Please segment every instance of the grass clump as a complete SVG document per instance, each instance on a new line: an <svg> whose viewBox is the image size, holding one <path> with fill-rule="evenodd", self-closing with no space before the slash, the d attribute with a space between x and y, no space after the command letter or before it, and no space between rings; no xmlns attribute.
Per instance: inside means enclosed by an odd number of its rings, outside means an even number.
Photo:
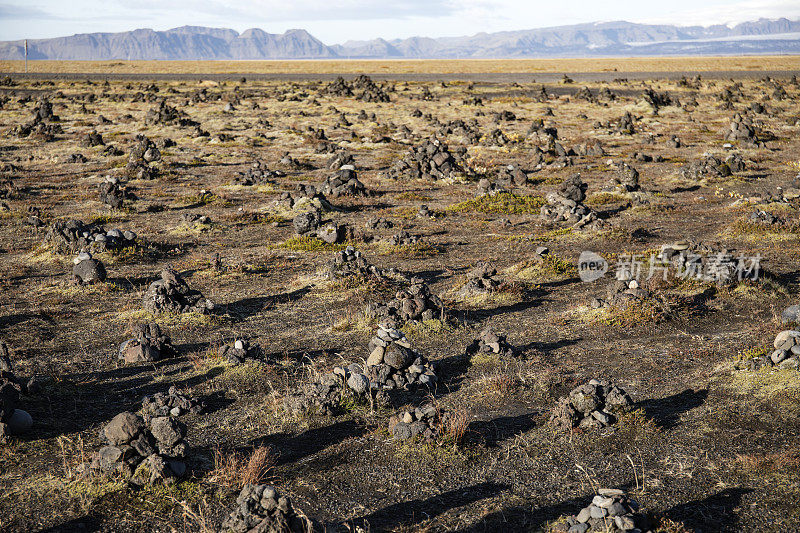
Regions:
<svg viewBox="0 0 800 533"><path fill-rule="evenodd" d="M519 196L512 193L504 192L491 195L485 195L446 207L446 211L463 213L472 212L476 212L490 214L538 214L541 208L545 203L544 197L538 196Z"/></svg>
<svg viewBox="0 0 800 533"><path fill-rule="evenodd" d="M551 281L571 278L577 276L577 268L575 264L560 258L553 253L544 255L542 260L538 261L526 261L509 267L506 271L520 279L532 281Z"/></svg>

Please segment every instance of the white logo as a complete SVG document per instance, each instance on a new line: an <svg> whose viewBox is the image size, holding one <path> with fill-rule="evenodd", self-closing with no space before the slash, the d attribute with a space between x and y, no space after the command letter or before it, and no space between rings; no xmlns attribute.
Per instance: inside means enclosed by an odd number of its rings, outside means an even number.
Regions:
<svg viewBox="0 0 800 533"><path fill-rule="evenodd" d="M609 266L607 261L599 255L590 251L584 251L579 255L578 266L578 271L580 279L584 282L591 282L602 278L608 270Z"/></svg>

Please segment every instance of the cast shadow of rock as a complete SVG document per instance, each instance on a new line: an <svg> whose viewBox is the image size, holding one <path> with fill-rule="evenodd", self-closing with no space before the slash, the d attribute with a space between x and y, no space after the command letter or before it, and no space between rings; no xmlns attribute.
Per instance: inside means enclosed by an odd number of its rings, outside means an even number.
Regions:
<svg viewBox="0 0 800 533"><path fill-rule="evenodd" d="M396 503L364 516L346 521L350 527L361 527L371 531L390 531L403 526L407 528L426 520L433 518L450 510L477 502L494 496L511 488L507 485L490 482L485 482L475 485L452 490L426 499L417 499Z"/></svg>
<svg viewBox="0 0 800 533"><path fill-rule="evenodd" d="M472 441L483 442L485 446L490 448L496 446L500 443L518 434L524 433L532 429L536 426L536 417L541 414L538 410L529 413L513 416L504 416L485 421L474 421L469 423L465 437L466 441Z"/></svg>
<svg viewBox="0 0 800 533"><path fill-rule="evenodd" d="M240 319L245 319L256 315L273 305L280 303L285 303L294 302L300 299L311 291L311 287L306 287L289 292L275 295L251 297L227 304L222 306L228 314Z"/></svg>
<svg viewBox="0 0 800 533"><path fill-rule="evenodd" d="M697 391L691 389L687 389L680 393L663 398L646 400L639 402L636 406L643 409L647 417L653 419L657 425L665 429L669 429L679 425L681 415L691 410L704 404L708 396L708 390L705 389Z"/></svg>
<svg viewBox="0 0 800 533"><path fill-rule="evenodd" d="M734 488L728 488L708 497L675 506L664 513L665 516L695 530L720 532L739 531L738 525L739 521L733 510L740 506L745 495L751 493L754 489Z"/></svg>
<svg viewBox="0 0 800 533"><path fill-rule="evenodd" d="M285 432L269 435L252 440L249 444L255 447L265 445L273 446L279 454L278 464L282 465L296 462L304 458L314 455L328 447L339 443L350 438L359 437L365 434L367 430L364 426L352 420L343 420L327 426L309 429L297 435Z"/></svg>

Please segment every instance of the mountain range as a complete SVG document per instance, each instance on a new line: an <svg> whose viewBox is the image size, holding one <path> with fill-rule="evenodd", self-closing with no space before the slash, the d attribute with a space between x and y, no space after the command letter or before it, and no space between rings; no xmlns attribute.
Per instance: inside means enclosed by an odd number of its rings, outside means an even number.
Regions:
<svg viewBox="0 0 800 533"><path fill-rule="evenodd" d="M434 38L422 37L388 40L351 41L328 46L303 29L289 30L282 34L271 34L256 28L239 33L232 29L185 26L164 31L139 29L127 32L79 34L66 37L28 40L30 59L79 60L233 60L365 58L375 59L494 58L581 57L685 55L778 54L800 54L800 22L781 18L776 20L761 19L736 25L686 26L641 24L622 21L583 24L526 30L476 34L471 36ZM0 59L24 59L24 41L0 41Z"/></svg>

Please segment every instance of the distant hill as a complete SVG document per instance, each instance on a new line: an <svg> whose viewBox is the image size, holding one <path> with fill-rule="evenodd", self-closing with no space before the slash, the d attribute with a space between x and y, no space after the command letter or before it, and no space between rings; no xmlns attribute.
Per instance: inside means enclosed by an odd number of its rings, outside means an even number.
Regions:
<svg viewBox="0 0 800 533"><path fill-rule="evenodd" d="M249 60L272 59L383 58L506 58L757 54L800 54L800 22L782 18L775 20L762 19L733 26L715 25L709 27L637 24L624 21L584 24L527 30L477 34L472 36L437 38L418 37L390 40L351 41L329 47L302 29L290 30L282 34L269 34L257 28L240 33L230 29L187 26L164 31L141 29L128 32L83 34L57 38L29 40L29 59L88 60L126 59L135 60ZM0 41L0 59L22 59L24 55L23 41Z"/></svg>

